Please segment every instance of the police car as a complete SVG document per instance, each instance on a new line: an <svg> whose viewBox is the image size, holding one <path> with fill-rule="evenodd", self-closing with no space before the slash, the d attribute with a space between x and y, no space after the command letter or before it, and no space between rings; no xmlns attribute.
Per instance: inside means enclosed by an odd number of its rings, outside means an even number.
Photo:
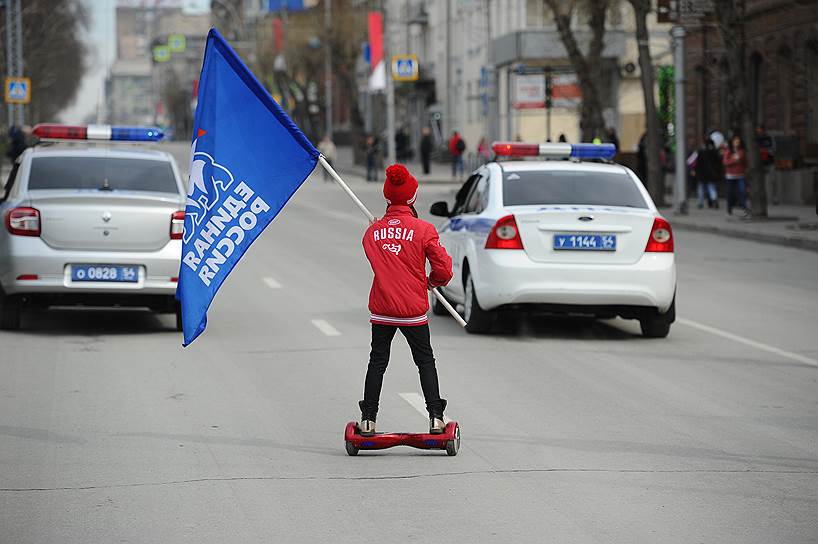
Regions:
<svg viewBox="0 0 818 544"><path fill-rule="evenodd" d="M440 240L453 259L454 279L441 291L450 302L461 304L469 333L489 332L500 313L530 311L557 314L638 319L645 337L666 337L675 318L676 272L673 235L669 222L662 217L637 176L629 168L610 162L616 152L612 144L537 144L500 142L492 144L497 160L478 168L459 190L451 210L445 201L432 204L431 214L448 218L439 228ZM445 316L446 309L432 297L433 313Z"/></svg>
<svg viewBox="0 0 818 544"><path fill-rule="evenodd" d="M21 311L25 306L46 307L53 305L112 305L145 306L160 312L176 313L177 329L181 326L179 306L174 299L178 279L186 193L175 161L168 153L130 146L115 146L114 142L157 141L163 136L159 128L135 127L37 125L32 133L54 145L40 145L27 149L14 164L0 199L0 216L4 224L0 231L0 329L19 329ZM76 141L74 146L60 143L71 140ZM95 140L103 145L85 145Z"/></svg>

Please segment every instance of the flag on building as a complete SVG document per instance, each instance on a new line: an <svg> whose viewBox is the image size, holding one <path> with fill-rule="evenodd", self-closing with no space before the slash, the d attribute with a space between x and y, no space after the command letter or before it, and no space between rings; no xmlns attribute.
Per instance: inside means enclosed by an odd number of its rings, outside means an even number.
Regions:
<svg viewBox="0 0 818 544"><path fill-rule="evenodd" d="M368 32L369 44L370 64L371 70L368 82L368 89L371 91L383 91L386 87L386 67L383 56L383 19L381 11L374 11L368 13Z"/></svg>
<svg viewBox="0 0 818 544"><path fill-rule="evenodd" d="M177 294L182 310L184 345L188 345L205 329L207 311L216 293L247 249L275 217L316 166L320 154L257 80L219 33L211 28L207 41L199 84L198 102L195 116L188 195L185 212L182 256Z"/></svg>

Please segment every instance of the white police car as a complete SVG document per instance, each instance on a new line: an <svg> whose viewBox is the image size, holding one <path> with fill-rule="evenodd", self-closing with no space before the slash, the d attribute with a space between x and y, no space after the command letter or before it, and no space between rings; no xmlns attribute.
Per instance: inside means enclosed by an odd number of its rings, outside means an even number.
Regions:
<svg viewBox="0 0 818 544"><path fill-rule="evenodd" d="M453 258L454 278L442 292L450 302L461 304L469 333L489 332L500 311L531 311L554 314L589 315L601 318L620 317L639 320L644 336L665 338L675 317L676 270L671 226L660 214L638 177L625 166L603 161L612 158L616 151L612 144L534 144L498 142L492 145L498 160L482 166L472 174L458 192L451 211L446 202L435 202L430 213L448 218L439 228L441 242ZM432 297L433 313L445 316L446 309Z"/></svg>
<svg viewBox="0 0 818 544"><path fill-rule="evenodd" d="M162 137L161 131L152 127L134 127L37 125L32 132L43 140L80 140L73 145L40 145L27 149L14 164L4 191L0 196L0 215L4 224L0 231L0 329L19 328L21 310L27 305L42 307L79 304L91 306L114 305L145 306L160 312L176 313L177 329L181 326L179 306L174 299L180 262L186 192L174 159L163 151L113 145L110 141L155 141ZM102 146L87 145L86 140L103 140Z"/></svg>

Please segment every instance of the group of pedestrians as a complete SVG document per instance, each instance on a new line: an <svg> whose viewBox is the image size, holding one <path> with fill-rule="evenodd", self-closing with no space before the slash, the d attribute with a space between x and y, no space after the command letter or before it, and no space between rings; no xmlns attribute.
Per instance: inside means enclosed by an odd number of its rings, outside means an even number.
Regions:
<svg viewBox="0 0 818 544"><path fill-rule="evenodd" d="M697 196L697 207L702 209L706 203L709 208L719 209L718 187L723 181L726 186L726 197L727 213L732 215L734 209L738 208L744 216L751 214L748 204L751 193L751 187L746 177L747 169L747 156L743 140L737 133L727 140L719 131L714 131L704 137L701 147L689 155L687 162L691 175L695 181ZM770 146L760 146L762 154L762 162L768 161L771 154ZM759 130L761 142L764 133L763 127Z"/></svg>

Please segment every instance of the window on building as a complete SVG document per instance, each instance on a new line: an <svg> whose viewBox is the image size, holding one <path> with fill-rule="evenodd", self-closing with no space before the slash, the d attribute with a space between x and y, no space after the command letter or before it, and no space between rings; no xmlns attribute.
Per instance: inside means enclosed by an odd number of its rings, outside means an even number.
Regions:
<svg viewBox="0 0 818 544"><path fill-rule="evenodd" d="M785 46L779 49L777 56L777 65L779 73L777 78L778 90L778 101L777 122L779 130L790 131L792 128L792 93L793 67L792 50Z"/></svg>
<svg viewBox="0 0 818 544"><path fill-rule="evenodd" d="M546 6L544 0L526 0L526 27L540 28L552 25L554 21L553 13L550 8Z"/></svg>
<svg viewBox="0 0 818 544"><path fill-rule="evenodd" d="M750 83L750 102L751 114L755 125L763 124L763 102L762 98L763 94L763 81L762 72L764 68L763 63L763 59L760 53L756 51L750 55L749 69Z"/></svg>
<svg viewBox="0 0 818 544"><path fill-rule="evenodd" d="M814 91L818 88L818 41L814 41L806 45L805 52L805 68L806 88L808 89L807 98L806 131L806 141L812 143L818 143L818 92Z"/></svg>

